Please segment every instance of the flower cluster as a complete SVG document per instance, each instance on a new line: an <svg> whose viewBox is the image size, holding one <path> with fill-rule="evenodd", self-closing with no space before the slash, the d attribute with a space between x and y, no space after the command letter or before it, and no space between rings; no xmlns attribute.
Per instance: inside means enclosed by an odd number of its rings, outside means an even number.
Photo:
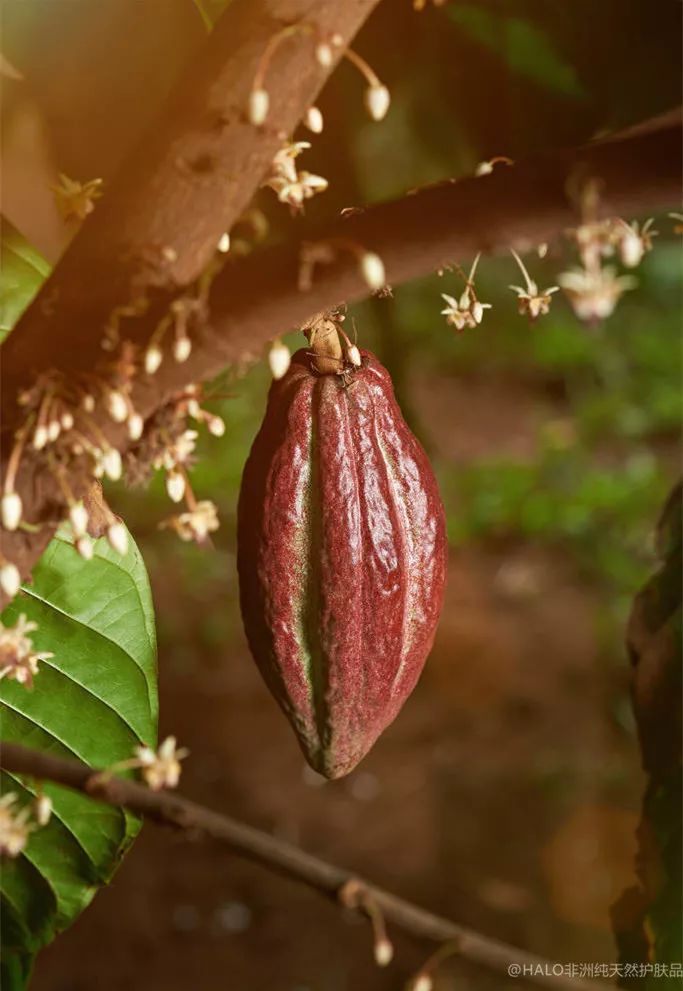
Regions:
<svg viewBox="0 0 683 991"><path fill-rule="evenodd" d="M188 511L170 517L160 523L160 527L171 529L183 539L201 542L219 526L214 503L196 500L189 481L188 470L192 464L199 431L189 428L188 422L192 420L205 425L212 436L221 437L225 431L225 424L221 417L203 408L201 404L205 397L201 386L190 385L173 397L149 422L142 441L131 455L127 473L133 480L145 481L150 469L160 469L166 473L166 491L171 501L179 503L185 500Z"/></svg>
<svg viewBox="0 0 683 991"><path fill-rule="evenodd" d="M276 154L272 162L270 172L263 185L273 189L279 201L288 204L294 213L301 211L305 200L327 189L328 183L323 177L304 171L298 171L295 162L296 158L305 150L311 147L310 142L301 141L285 144Z"/></svg>
<svg viewBox="0 0 683 991"><path fill-rule="evenodd" d="M17 683L31 687L39 669L39 662L53 657L53 653L42 651L36 651L29 635L39 628L36 623L28 620L25 614L20 614L14 626L6 626L0 621L0 679L6 678L17 681Z"/></svg>
<svg viewBox="0 0 683 991"><path fill-rule="evenodd" d="M626 268L636 268L653 246L653 239L658 233L652 228L653 220L649 219L641 226L635 221L630 224L620 218L599 219L599 193L595 182L586 184L581 196L582 224L568 233L577 246L582 266L560 274L559 284L564 289L577 316L587 322L599 321L611 315L624 292L635 287L636 281L631 275L619 275L614 265L603 266L603 259L617 257Z"/></svg>

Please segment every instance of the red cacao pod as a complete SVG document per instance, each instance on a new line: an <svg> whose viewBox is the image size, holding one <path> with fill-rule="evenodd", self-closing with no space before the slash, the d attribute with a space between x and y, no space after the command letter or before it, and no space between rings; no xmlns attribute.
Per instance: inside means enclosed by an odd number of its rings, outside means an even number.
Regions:
<svg viewBox="0 0 683 991"><path fill-rule="evenodd" d="M433 641L443 598L447 554L443 508L428 458L402 418L388 372L370 352L362 352L362 365L347 377L318 374L306 349L296 352L286 376L271 385L265 417L244 469L238 509L238 564L242 615L251 650L269 688L291 722L309 764L330 779L351 772L396 715L415 686Z"/></svg>

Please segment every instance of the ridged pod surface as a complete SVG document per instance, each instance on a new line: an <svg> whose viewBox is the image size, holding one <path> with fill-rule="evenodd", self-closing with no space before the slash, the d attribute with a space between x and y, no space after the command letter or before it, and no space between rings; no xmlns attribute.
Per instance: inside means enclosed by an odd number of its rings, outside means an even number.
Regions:
<svg viewBox="0 0 683 991"><path fill-rule="evenodd" d="M325 777L338 778L353 769L396 715L416 684L433 641L443 599L447 554L443 508L429 460L402 418L388 372L370 352L361 352L363 364L344 381L339 375L317 375L306 350L295 353L288 373L271 385L265 417L244 470L238 510L238 564L242 613L251 651L270 689L291 722L308 762Z"/></svg>

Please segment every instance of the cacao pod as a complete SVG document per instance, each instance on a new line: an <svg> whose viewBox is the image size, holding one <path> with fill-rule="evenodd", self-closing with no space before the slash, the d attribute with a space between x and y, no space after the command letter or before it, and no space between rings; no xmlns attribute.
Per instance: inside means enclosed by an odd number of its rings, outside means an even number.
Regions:
<svg viewBox="0 0 683 991"><path fill-rule="evenodd" d="M295 353L288 373L271 385L265 417L244 469L238 509L238 565L242 614L251 651L269 688L291 722L308 762L329 779L351 772L396 715L415 686L433 641L443 598L447 553L443 507L427 456L407 426L396 402L389 373L370 352L362 351L362 365L347 376L318 374L306 349Z"/></svg>

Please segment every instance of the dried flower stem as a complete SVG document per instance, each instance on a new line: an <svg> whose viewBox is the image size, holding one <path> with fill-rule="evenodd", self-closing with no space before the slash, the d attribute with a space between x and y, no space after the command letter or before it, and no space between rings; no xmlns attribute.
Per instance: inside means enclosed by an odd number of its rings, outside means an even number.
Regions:
<svg viewBox="0 0 683 991"><path fill-rule="evenodd" d="M283 28L271 37L263 51L259 61L252 85L252 91L262 89L264 84L266 74L271 60L275 52L284 40L298 33L304 33L308 34L313 33L314 29L310 23L304 22L297 22Z"/></svg>
<svg viewBox="0 0 683 991"><path fill-rule="evenodd" d="M366 61L352 49L346 48L343 54L361 73L371 87L381 87L382 83L374 71Z"/></svg>

